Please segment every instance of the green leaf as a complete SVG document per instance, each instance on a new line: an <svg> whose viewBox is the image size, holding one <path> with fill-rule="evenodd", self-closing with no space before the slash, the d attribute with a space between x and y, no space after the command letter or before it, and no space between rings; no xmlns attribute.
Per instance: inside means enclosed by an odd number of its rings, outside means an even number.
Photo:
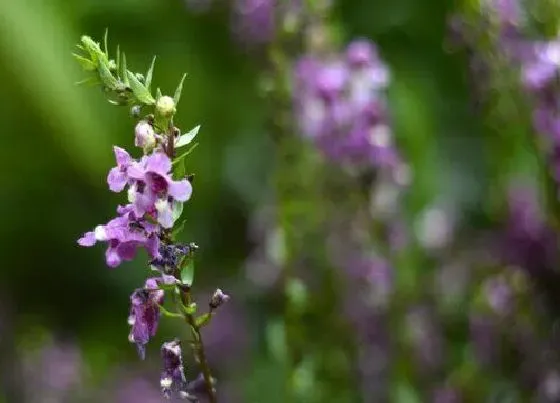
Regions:
<svg viewBox="0 0 560 403"><path fill-rule="evenodd" d="M182 202L174 201L173 204L172 208L172 212L173 222L175 223L180 217L183 211L183 209L184 203Z"/></svg>
<svg viewBox="0 0 560 403"><path fill-rule="evenodd" d="M105 84L105 86L112 90L115 90L118 86L118 81L112 74L109 69L107 65L107 61L100 61L99 65L98 66L98 70L101 81Z"/></svg>
<svg viewBox="0 0 560 403"><path fill-rule="evenodd" d="M190 287L192 285L194 277L194 259L190 258L192 259L188 259L187 264L182 268L181 273L181 281L186 285Z"/></svg>
<svg viewBox="0 0 560 403"><path fill-rule="evenodd" d="M145 104L150 105L154 104L155 102L154 98L153 98L148 90L144 86L136 77L134 73L127 71L128 81L129 79L129 84L134 94L139 101Z"/></svg>
<svg viewBox="0 0 560 403"><path fill-rule="evenodd" d="M98 61L102 61L99 59L102 59L103 53L100 48L98 43L94 41L91 37L85 35L81 37L81 41L83 45L83 49L89 53L91 59L94 63Z"/></svg>
<svg viewBox="0 0 560 403"><path fill-rule="evenodd" d="M200 124L194 128L193 129L177 138L175 144L175 148L179 148L189 144L191 143L198 133L200 128Z"/></svg>
<svg viewBox="0 0 560 403"><path fill-rule="evenodd" d="M175 105L178 105L179 101L180 101L181 95L183 88L183 84L187 74L185 72L182 77L175 91L173 99L175 103Z"/></svg>
<svg viewBox="0 0 560 403"><path fill-rule="evenodd" d="M161 91L159 87L158 87L156 91L156 99L158 99L162 97L163 96Z"/></svg>
<svg viewBox="0 0 560 403"><path fill-rule="evenodd" d="M75 83L75 85L83 85L88 84L94 86L92 85L96 85L100 84L100 82L97 77L89 77Z"/></svg>
<svg viewBox="0 0 560 403"><path fill-rule="evenodd" d="M160 311L164 316L172 318L179 318L183 319L183 315L169 311L161 305L158 304Z"/></svg>
<svg viewBox="0 0 560 403"><path fill-rule="evenodd" d="M105 29L104 38L104 52L108 57L108 28Z"/></svg>
<svg viewBox="0 0 560 403"><path fill-rule="evenodd" d="M156 56L154 56L151 63L150 67L147 72L146 75L145 83L145 87L150 91L151 87L151 83L152 81L154 68L155 66Z"/></svg>
<svg viewBox="0 0 560 403"><path fill-rule="evenodd" d="M197 328L200 328L208 324L212 318L213 315L210 313L206 313L196 318L195 324Z"/></svg>
<svg viewBox="0 0 560 403"><path fill-rule="evenodd" d="M126 57L124 52L122 52L122 55L120 59L120 63L119 67L118 72L119 77L123 83L127 86L130 86L127 73L127 68Z"/></svg>
<svg viewBox="0 0 560 403"><path fill-rule="evenodd" d="M77 54L73 53L73 55L75 58L80 64L82 68L86 71L95 71L96 69L96 64L92 61L81 56Z"/></svg>
<svg viewBox="0 0 560 403"><path fill-rule="evenodd" d="M117 71L120 71L120 45L117 45L116 54L116 65Z"/></svg>

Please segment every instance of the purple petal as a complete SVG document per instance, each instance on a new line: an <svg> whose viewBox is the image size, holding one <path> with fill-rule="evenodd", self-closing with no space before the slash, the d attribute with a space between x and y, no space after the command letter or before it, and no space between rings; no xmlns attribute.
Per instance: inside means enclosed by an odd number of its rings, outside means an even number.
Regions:
<svg viewBox="0 0 560 403"><path fill-rule="evenodd" d="M177 201L184 202L190 199L192 192L192 184L187 180L186 179L179 181L172 181L169 185L168 193Z"/></svg>
<svg viewBox="0 0 560 403"><path fill-rule="evenodd" d="M94 245L97 241L95 236L95 232L91 231L90 232L86 232L79 240L78 238L78 243L80 246L89 247Z"/></svg>
<svg viewBox="0 0 560 403"><path fill-rule="evenodd" d="M138 243L134 242L123 242L125 243L120 243L117 247L117 252L119 256L122 260L126 260L129 261L134 259L138 247Z"/></svg>
<svg viewBox="0 0 560 403"><path fill-rule="evenodd" d="M127 172L129 178L137 180L144 180L145 172L144 168L141 163L135 162L134 162L128 167Z"/></svg>
<svg viewBox="0 0 560 403"><path fill-rule="evenodd" d="M171 161L168 156L160 152L156 152L148 157L146 161L146 171L153 172L165 176L171 171Z"/></svg>
<svg viewBox="0 0 560 403"><path fill-rule="evenodd" d="M124 172L118 167L113 167L109 172L107 178L107 182L111 191L116 192L120 192L124 189L126 185L128 180L126 172Z"/></svg>
<svg viewBox="0 0 560 403"><path fill-rule="evenodd" d="M153 235L148 238L146 243L145 246L147 251L151 258L156 259L161 257L159 251L159 244L160 246L159 238L155 235Z"/></svg>
<svg viewBox="0 0 560 403"><path fill-rule="evenodd" d="M117 251L117 248L113 246L109 246L107 250L106 251L106 262L109 267L114 268L118 266L119 266L122 261Z"/></svg>
<svg viewBox="0 0 560 403"><path fill-rule="evenodd" d="M156 204L156 208L158 213L157 216L157 220L160 225L165 228L171 228L173 225L173 217L172 204L164 200L159 200Z"/></svg>
<svg viewBox="0 0 560 403"><path fill-rule="evenodd" d="M132 159L128 152L122 148L117 146L114 146L114 152L116 160L118 166L125 166L129 165L132 161Z"/></svg>

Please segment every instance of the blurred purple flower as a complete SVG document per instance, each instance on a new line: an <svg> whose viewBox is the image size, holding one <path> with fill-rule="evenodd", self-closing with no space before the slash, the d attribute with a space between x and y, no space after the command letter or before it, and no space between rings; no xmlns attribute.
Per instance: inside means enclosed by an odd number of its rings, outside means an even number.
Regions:
<svg viewBox="0 0 560 403"><path fill-rule="evenodd" d="M242 43L249 44L254 44L265 43L271 40L275 31L275 17L274 13L276 5L274 0L235 0L232 9L232 30L234 34Z"/></svg>
<svg viewBox="0 0 560 403"><path fill-rule="evenodd" d="M310 137L328 158L341 163L360 166L394 166L399 160L393 144L392 134L386 109L384 92L389 83L390 78L389 71L383 62L378 58L375 46L369 41L361 39L349 44L345 55L336 55L328 59L321 59L311 56L303 56L297 63L294 71L295 105L296 113L300 128L305 136Z"/></svg>
<svg viewBox="0 0 560 403"><path fill-rule="evenodd" d="M496 276L485 281L484 290L489 305L494 312L500 315L505 315L511 312L513 308L513 291L504 276Z"/></svg>

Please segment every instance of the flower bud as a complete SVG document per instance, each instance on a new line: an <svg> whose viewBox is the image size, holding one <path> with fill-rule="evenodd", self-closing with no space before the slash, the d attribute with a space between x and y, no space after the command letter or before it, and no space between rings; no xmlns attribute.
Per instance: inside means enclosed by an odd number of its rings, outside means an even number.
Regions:
<svg viewBox="0 0 560 403"><path fill-rule="evenodd" d="M165 118L170 118L174 115L176 111L176 107L173 98L166 96L162 96L157 100L155 108L157 114Z"/></svg>
<svg viewBox="0 0 560 403"><path fill-rule="evenodd" d="M212 296L209 304L211 309L216 309L228 301L229 301L230 297L230 296L226 294L220 289L216 289L216 290Z"/></svg>
<svg viewBox="0 0 560 403"><path fill-rule="evenodd" d="M136 125L135 130L135 144L137 147L141 147L146 151L152 150L155 146L156 142L155 133L152 126L146 121L142 120Z"/></svg>

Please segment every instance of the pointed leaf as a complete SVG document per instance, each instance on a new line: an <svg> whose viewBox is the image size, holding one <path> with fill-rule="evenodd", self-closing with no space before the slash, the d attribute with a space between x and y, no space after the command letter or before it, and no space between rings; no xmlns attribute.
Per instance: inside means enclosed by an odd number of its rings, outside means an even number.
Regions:
<svg viewBox="0 0 560 403"><path fill-rule="evenodd" d="M136 77L134 73L127 71L127 75L129 82L130 87L137 99L141 102L145 104L151 105L155 103L154 99L149 92L144 86Z"/></svg>
<svg viewBox="0 0 560 403"><path fill-rule="evenodd" d="M195 138L199 131L200 127L200 125L199 125L194 128L189 131L189 132L182 135L176 139L175 148L177 148L190 144L194 138Z"/></svg>
<svg viewBox="0 0 560 403"><path fill-rule="evenodd" d="M81 56L77 54L72 54L75 58L80 64L84 71L92 71L96 70L96 64L92 61Z"/></svg>
<svg viewBox="0 0 560 403"><path fill-rule="evenodd" d="M194 277L194 259L189 259L186 265L182 268L181 273L181 280L184 284L188 286L192 286L193 281Z"/></svg>
<svg viewBox="0 0 560 403"><path fill-rule="evenodd" d="M120 45L117 45L116 54L116 65L117 71L120 71Z"/></svg>
<svg viewBox="0 0 560 403"><path fill-rule="evenodd" d="M106 61L100 60L100 62L98 66L98 70L100 78L107 88L112 89L112 90L116 89L118 84L118 80L113 76L108 67L106 63Z"/></svg>
<svg viewBox="0 0 560 403"><path fill-rule="evenodd" d="M108 28L105 29L104 38L104 52L108 57Z"/></svg>
<svg viewBox="0 0 560 403"><path fill-rule="evenodd" d="M123 51L120 60L120 64L118 72L118 75L121 80L126 86L130 85L128 78L127 72L127 68L126 57L124 52Z"/></svg>
<svg viewBox="0 0 560 403"><path fill-rule="evenodd" d="M158 99L162 97L162 93L159 87L158 87L156 91L156 99Z"/></svg>
<svg viewBox="0 0 560 403"><path fill-rule="evenodd" d="M79 81L74 84L77 85L83 85L87 84L92 85L96 85L100 84L100 82L97 78L92 76Z"/></svg>
<svg viewBox="0 0 560 403"><path fill-rule="evenodd" d="M175 223L180 217L183 211L183 209L184 203L175 201L173 203L172 210L172 214L173 222Z"/></svg>
<svg viewBox="0 0 560 403"><path fill-rule="evenodd" d="M183 84L186 77L186 72L182 77L175 91L173 99L174 99L175 105L179 105L178 104L180 100L183 87Z"/></svg>
<svg viewBox="0 0 560 403"><path fill-rule="evenodd" d="M150 91L153 74L154 66L155 66L156 56L154 56L151 63L150 67L147 72L146 75L145 83L145 87Z"/></svg>

